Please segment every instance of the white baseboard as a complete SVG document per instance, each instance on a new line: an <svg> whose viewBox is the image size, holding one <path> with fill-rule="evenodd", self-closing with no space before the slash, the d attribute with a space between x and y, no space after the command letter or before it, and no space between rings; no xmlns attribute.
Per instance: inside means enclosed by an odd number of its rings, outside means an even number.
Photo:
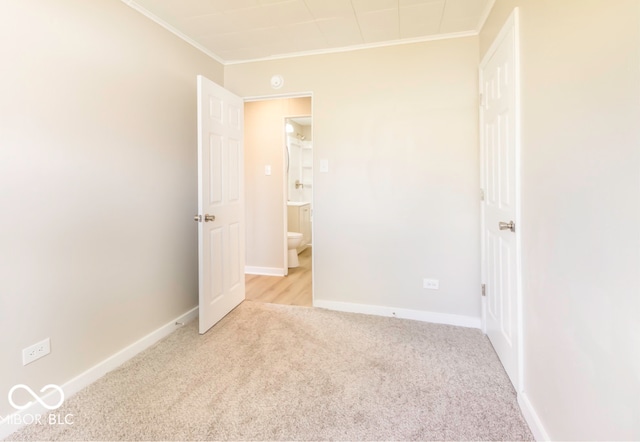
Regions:
<svg viewBox="0 0 640 442"><path fill-rule="evenodd" d="M548 435L539 417L530 401L526 393L519 393L517 398L521 411L536 441L547 441L551 440Z"/></svg>
<svg viewBox="0 0 640 442"><path fill-rule="evenodd" d="M313 306L326 309L346 312L367 314L380 316L395 317L433 323L452 325L473 328L481 329L481 319L477 317L441 313L389 307L372 305L318 300L314 299Z"/></svg>
<svg viewBox="0 0 640 442"><path fill-rule="evenodd" d="M285 269L279 268L258 267L254 266L245 266L245 274L259 275L270 276L285 276Z"/></svg>
<svg viewBox="0 0 640 442"><path fill-rule="evenodd" d="M135 356L170 334L181 325L176 323L186 324L198 316L198 306L169 322L130 345L60 386L64 393L65 399L70 397ZM37 400L32 405L25 409L4 417L0 416L0 440L5 438L31 421L36 415L46 415L48 411ZM41 397L45 403L55 403L59 398L55 391Z"/></svg>

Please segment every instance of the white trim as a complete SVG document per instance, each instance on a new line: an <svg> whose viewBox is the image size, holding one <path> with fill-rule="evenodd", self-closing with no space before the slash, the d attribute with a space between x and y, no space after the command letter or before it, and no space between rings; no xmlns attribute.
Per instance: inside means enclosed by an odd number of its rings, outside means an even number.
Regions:
<svg viewBox="0 0 640 442"><path fill-rule="evenodd" d="M517 226L516 231L516 246L517 250L516 259L516 268L517 276L516 285L517 289L516 294L517 305L518 361L518 392L524 392L524 308L522 281L522 219L522 150L521 127L521 60L520 37L520 25L519 8L515 7L507 22L513 21L514 33L514 66L515 114L515 130L516 150L515 154L516 180L516 206L515 221Z"/></svg>
<svg viewBox="0 0 640 442"><path fill-rule="evenodd" d="M432 323L451 325L479 329L481 324L480 318L468 316L416 310L389 307L373 305L350 303L334 301L314 300L313 305L315 307L344 312L368 314L377 316L394 317Z"/></svg>
<svg viewBox="0 0 640 442"><path fill-rule="evenodd" d="M288 150L288 135L286 131L286 121L289 116L282 116L281 129L281 134L283 143L282 158L282 194L284 203L282 208L283 214L283 235L284 239L283 254L283 260L286 271L285 276L289 274L288 262L289 258L288 247L288 198L289 166L290 168L290 154Z"/></svg>
<svg viewBox="0 0 640 442"><path fill-rule="evenodd" d="M525 392L517 395L517 399L522 413L536 441L547 441L551 440L542 423L542 422Z"/></svg>
<svg viewBox="0 0 640 442"><path fill-rule="evenodd" d="M315 254L316 248L312 245L316 238L315 233L316 220L315 216L316 198L317 180L318 175L316 171L316 158L318 158L318 146L314 136L316 132L316 120L314 107L316 101L311 94L311 116L312 120L311 129L312 153L312 178L311 201L311 211L310 215L311 223L311 242L309 245L311 248L311 278L311 290L312 300L311 305L315 307L315 289L316 277L315 273L316 263L316 256Z"/></svg>
<svg viewBox="0 0 640 442"><path fill-rule="evenodd" d="M224 65L225 61L217 55L206 48L180 31L157 16L138 4L133 0L120 0L125 4L143 15L175 35L198 50L202 52L216 61Z"/></svg>
<svg viewBox="0 0 640 442"><path fill-rule="evenodd" d="M254 266L245 266L245 274L257 275L272 276L286 276L285 269L279 268L260 267Z"/></svg>
<svg viewBox="0 0 640 442"><path fill-rule="evenodd" d="M286 59L306 56L323 55L384 47L395 46L418 43L441 40L459 38L478 36L478 31L466 31L454 33L433 35L420 37L373 43L355 45L343 47L323 49L308 51L304 51L253 59L225 61L225 65L231 65L267 61Z"/></svg>
<svg viewBox="0 0 640 442"><path fill-rule="evenodd" d="M195 319L198 315L198 306L183 314L135 342L70 380L61 386L66 399L70 397L140 353L153 345L173 332L177 328ZM22 424L14 424L14 422L23 422L26 415L44 415L47 411L39 402L35 401L32 405L24 410L19 411L3 418L0 422L0 438L2 440L25 425ZM54 396L56 391L42 397L45 402L49 402L49 396ZM53 402L58 398L53 397Z"/></svg>
<svg viewBox="0 0 640 442"><path fill-rule="evenodd" d="M264 101L281 99L298 98L305 98L309 97L312 98L313 94L312 92L293 92L291 93L286 93L266 95L255 96L243 97L244 103L249 102ZM313 98L312 101L313 104Z"/></svg>
<svg viewBox="0 0 640 442"><path fill-rule="evenodd" d="M495 4L496 0L489 0L485 7L485 8L481 14L480 18L476 27L477 32L480 33L480 32L484 26Z"/></svg>

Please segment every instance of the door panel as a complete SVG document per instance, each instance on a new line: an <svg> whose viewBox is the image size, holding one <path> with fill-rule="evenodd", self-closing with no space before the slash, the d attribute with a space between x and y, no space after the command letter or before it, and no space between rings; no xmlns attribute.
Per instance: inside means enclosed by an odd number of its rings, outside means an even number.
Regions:
<svg viewBox="0 0 640 442"><path fill-rule="evenodd" d="M222 204L223 178L222 166L223 144L223 140L222 136L215 134L210 134L209 143L209 205L212 206Z"/></svg>
<svg viewBox="0 0 640 442"><path fill-rule="evenodd" d="M209 258L208 267L210 270L209 278L210 284L210 291L205 295L207 305L212 305L220 300L223 294L223 238L222 240L223 232L221 228L214 229L211 229L209 233L210 238L209 245Z"/></svg>
<svg viewBox="0 0 640 442"><path fill-rule="evenodd" d="M199 228L199 332L204 333L245 299L244 275L245 255L243 180L243 100L202 76L198 76L198 208L200 217Z"/></svg>
<svg viewBox="0 0 640 442"><path fill-rule="evenodd" d="M240 162L241 154L239 141L235 139L229 139L229 168L228 166L229 174L229 192L228 196L229 202L237 203L240 199L240 180L242 164Z"/></svg>
<svg viewBox="0 0 640 442"><path fill-rule="evenodd" d="M230 263L230 287L232 290L242 283L241 276L245 276L240 271L240 245L241 227L239 223L234 223L229 226L229 245L230 243L229 251L230 255L229 259Z"/></svg>

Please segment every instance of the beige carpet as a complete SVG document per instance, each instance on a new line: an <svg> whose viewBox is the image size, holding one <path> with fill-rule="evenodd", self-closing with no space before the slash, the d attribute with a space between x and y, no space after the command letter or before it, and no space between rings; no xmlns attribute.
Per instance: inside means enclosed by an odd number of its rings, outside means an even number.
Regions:
<svg viewBox="0 0 640 442"><path fill-rule="evenodd" d="M74 415L74 425L33 425L11 435L9 440L532 440L532 436L519 411L514 391L486 337L479 330L307 308L244 302L204 336L198 336L195 322L187 325L66 401L55 413Z"/></svg>

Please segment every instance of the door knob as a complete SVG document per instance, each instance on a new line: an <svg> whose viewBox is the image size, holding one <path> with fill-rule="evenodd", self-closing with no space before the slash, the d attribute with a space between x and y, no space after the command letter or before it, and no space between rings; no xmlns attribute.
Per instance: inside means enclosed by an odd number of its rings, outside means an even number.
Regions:
<svg viewBox="0 0 640 442"><path fill-rule="evenodd" d="M515 225L514 221L509 221L511 222L499 222L499 229L502 230L509 230L513 232L515 232Z"/></svg>
<svg viewBox="0 0 640 442"><path fill-rule="evenodd" d="M194 221L199 222L203 221L202 220L202 219L201 215L195 215L194 217Z"/></svg>
<svg viewBox="0 0 640 442"><path fill-rule="evenodd" d="M205 214L205 222L209 222L209 221L213 222L215 220L215 216L213 215Z"/></svg>

